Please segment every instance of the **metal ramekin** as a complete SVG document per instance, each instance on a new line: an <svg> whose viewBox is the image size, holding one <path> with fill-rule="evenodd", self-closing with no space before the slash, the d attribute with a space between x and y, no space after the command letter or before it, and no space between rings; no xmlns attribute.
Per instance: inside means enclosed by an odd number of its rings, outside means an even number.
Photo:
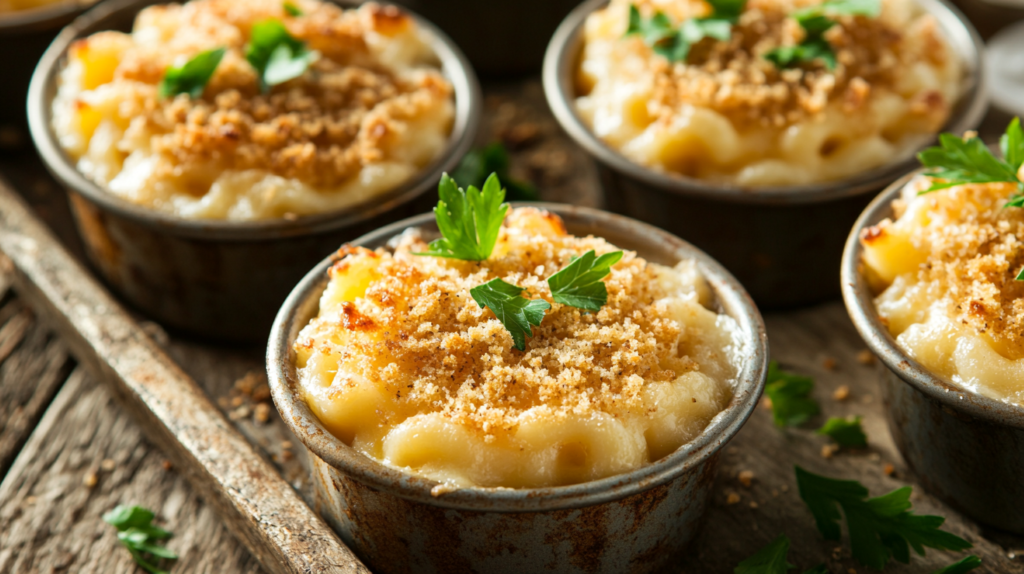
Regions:
<svg viewBox="0 0 1024 574"><path fill-rule="evenodd" d="M32 9L0 14L0 53L5 56L3 69L4 79L0 86L0 126L22 130L26 128L26 97L31 77L36 64L59 30L73 19L93 2L61 3ZM19 140L27 139L19 136Z"/></svg>
<svg viewBox="0 0 1024 574"><path fill-rule="evenodd" d="M862 247L859 240L861 231L893 215L891 204L918 170L894 182L871 203L857 221L849 235L842 261L841 277L843 297L853 323L868 346L888 367L881 379L881 387L890 431L905 460L929 491L980 522L1024 535L1024 409L959 388L930 372L899 347L879 318L873 302L874 296L862 273Z"/></svg>
<svg viewBox="0 0 1024 574"><path fill-rule="evenodd" d="M534 205L561 215L570 234L599 236L661 264L674 264L682 259L694 259L709 282L722 311L737 319L749 349L733 400L699 437L661 460L633 472L572 486L532 489L470 488L433 497L430 490L438 483L391 469L353 450L330 434L299 396L292 344L301 328L318 312L318 301L327 281L327 268L337 260L333 256L318 264L297 286L280 310L270 337L267 360L272 396L286 423L309 451L320 512L346 542L376 573L478 572L520 574L525 572L594 573L651 573L670 563L679 564L679 555L694 535L710 496L721 448L734 436L754 409L763 389L768 352L765 328L757 308L736 280L709 256L668 233L625 217L587 208L542 203ZM424 214L388 226L358 239L354 243L375 249L410 226L437 233L433 214Z"/></svg>
<svg viewBox="0 0 1024 574"><path fill-rule="evenodd" d="M569 15L556 32L545 56L543 79L546 98L562 128L597 160L609 208L667 229L708 252L734 274L762 307L780 308L812 303L839 296L836 273L848 229L873 195L914 166L914 157L845 180L811 185L749 189L659 172L631 161L595 136L575 111L574 78L583 42L582 27L587 16L606 5L608 0L588 0ZM956 52L965 60L965 91L942 130L959 133L978 126L988 105L983 77L983 43L975 30L957 11L942 0L917 0L938 22Z"/></svg>
<svg viewBox="0 0 1024 574"><path fill-rule="evenodd" d="M347 209L290 220L281 219L255 222L234 222L218 220L186 220L126 201L106 191L80 173L58 144L50 125L51 103L56 91L56 76L73 41L104 29L129 30L139 9L158 2L154 0L114 0L102 3L63 30L45 54L34 74L29 95L29 117L32 136L48 169L67 189L76 223L90 260L106 281L122 298L167 326L214 339L239 340L263 340L280 303L305 272L343 242L389 222L423 210L421 196L435 188L442 172L451 171L470 147L480 121L481 95L475 74L459 49L436 27L415 15L417 23L430 35L444 71L455 89L456 115L448 145L441 156L410 181L389 192Z"/></svg>

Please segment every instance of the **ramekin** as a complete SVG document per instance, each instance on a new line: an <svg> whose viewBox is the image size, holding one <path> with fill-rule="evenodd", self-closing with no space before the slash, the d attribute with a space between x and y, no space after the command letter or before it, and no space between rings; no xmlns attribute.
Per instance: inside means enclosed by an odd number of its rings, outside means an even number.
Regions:
<svg viewBox="0 0 1024 574"><path fill-rule="evenodd" d="M432 24L413 14L417 23L431 38L445 75L454 86L456 108L454 125L445 151L411 180L386 193L342 210L297 218L244 222L216 220L187 220L123 200L83 175L59 145L51 127L51 104L57 89L57 76L72 42L101 30L129 30L137 13L157 0L109 0L82 16L62 31L40 61L32 80L28 105L31 134L47 168L67 189L73 214L88 257L101 276L124 300L169 327L212 339L262 341L282 300L308 269L343 242L390 222L423 210L421 196L435 189L441 173L452 170L471 147L480 119L482 98L475 74L462 52Z"/></svg>
<svg viewBox="0 0 1024 574"><path fill-rule="evenodd" d="M711 492L722 447L735 435L754 409L763 389L768 351L764 324L755 305L735 278L709 256L671 234L626 217L588 208L539 203L531 204L561 215L570 234L601 236L652 261L670 266L683 259L693 259L709 282L720 309L738 321L745 347L742 371L731 402L696 439L658 461L628 473L570 486L528 489L466 488L434 496L430 492L438 483L392 469L352 449L333 436L311 412L300 395L292 345L300 329L318 312L318 301L328 279L326 270L337 260L333 255L319 264L298 284L279 312L270 337L266 362L273 399L287 425L308 450L320 513L367 565L377 573L425 573L474 572L521 574L525 572L594 573L652 573L669 564L681 565L679 556L698 529ZM356 244L375 249L411 226L435 234L434 214L424 214L388 226L355 240Z"/></svg>
<svg viewBox="0 0 1024 574"><path fill-rule="evenodd" d="M899 196L904 185L922 170L917 170L894 182L871 203L857 221L849 235L842 262L841 274L843 298L852 321L867 345L887 367L880 380L889 429L906 462L929 491L979 522L1024 535L1024 409L959 387L930 372L898 345L880 319L874 304L874 296L863 275L861 231L894 214L890 203Z"/></svg>
<svg viewBox="0 0 1024 574"><path fill-rule="evenodd" d="M783 308L823 301L840 295L836 274L848 230L872 196L915 165L913 157L878 168L849 179L801 186L751 188L715 183L654 170L630 160L598 138L576 113L574 77L583 45L582 28L588 15L608 5L608 0L588 0L571 13L560 26L548 46L543 69L543 81L546 98L562 128L597 161L609 208L671 231L712 255L738 278L762 308ZM954 8L942 0L917 0L936 20L955 51L963 60L966 72L964 92L942 130L958 134L978 126L988 106L983 71L983 43L971 24Z"/></svg>

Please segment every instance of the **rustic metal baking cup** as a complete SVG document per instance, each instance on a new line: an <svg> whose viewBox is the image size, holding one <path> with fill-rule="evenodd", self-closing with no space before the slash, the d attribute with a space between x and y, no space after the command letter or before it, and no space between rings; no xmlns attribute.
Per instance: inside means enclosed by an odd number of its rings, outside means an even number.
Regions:
<svg viewBox="0 0 1024 574"><path fill-rule="evenodd" d="M849 314L864 341L888 368L880 380L890 431L901 453L922 484L933 494L980 522L1015 533L1024 533L1024 409L956 386L929 371L898 345L880 319L874 304L874 296L863 274L861 231L893 216L891 202L900 196L902 189L920 170L895 181L870 204L855 224L846 244L841 273L843 296Z"/></svg>
<svg viewBox="0 0 1024 574"><path fill-rule="evenodd" d="M37 63L58 32L86 8L89 3L70 3L66 2L27 10L22 10L0 14L0 54L4 54L3 81L0 85L0 129L27 130L26 105L29 83ZM10 135L0 142L0 149L7 149L18 146L21 141L27 142L28 138L18 132L9 143Z"/></svg>
<svg viewBox="0 0 1024 574"><path fill-rule="evenodd" d="M318 312L318 302L328 280L327 269L338 259L335 255L321 262L298 284L279 312L269 342L267 364L273 399L285 422L309 451L319 510L350 547L377 573L481 572L519 574L526 572L593 573L652 573L669 564L682 565L680 555L699 528L701 517L710 497L721 449L735 435L754 409L763 389L768 353L764 324L758 311L740 284L712 258L676 237L638 221L593 209L541 203L531 204L560 215L571 234L601 236L620 247L633 250L653 262L672 265L683 259L695 260L715 295L721 311L736 319L746 345L746 354L732 401L697 438L662 459L631 472L571 486L523 489L495 488L465 488L433 496L431 490L439 483L390 468L343 444L322 425L300 396L293 346L299 332ZM411 227L436 234L433 214L424 214L385 227L353 242L374 249Z"/></svg>
<svg viewBox="0 0 1024 574"><path fill-rule="evenodd" d="M840 295L836 273L849 227L874 195L916 164L913 157L840 181L801 186L750 188L710 182L654 170L633 162L595 136L587 124L576 114L574 78L583 44L582 27L588 15L606 6L608 0L590 0L573 11L557 30L546 52L543 74L545 95L560 125L596 159L609 208L671 231L709 253L731 271L743 284L762 308L782 308L819 302ZM960 133L978 126L988 105L983 77L982 42L975 30L956 10L941 0L917 0L935 19L966 66L965 90L942 130Z"/></svg>
<svg viewBox="0 0 1024 574"><path fill-rule="evenodd" d="M447 146L438 158L409 181L388 192L343 210L296 218L241 222L218 220L188 220L123 200L81 174L58 144L51 127L51 103L56 92L57 76L72 42L101 30L129 30L137 12L155 0L113 0L99 5L64 29L47 51L34 74L29 95L30 132L48 169L68 190L72 211L89 259L106 282L126 301L169 327L214 339L262 341L282 300L306 271L343 242L425 208L417 202L432 203L431 196L442 173L453 169L472 144L480 120L481 96L476 76L458 48L433 25L414 15L418 25L429 35L447 78L454 86L456 106L455 121Z"/></svg>

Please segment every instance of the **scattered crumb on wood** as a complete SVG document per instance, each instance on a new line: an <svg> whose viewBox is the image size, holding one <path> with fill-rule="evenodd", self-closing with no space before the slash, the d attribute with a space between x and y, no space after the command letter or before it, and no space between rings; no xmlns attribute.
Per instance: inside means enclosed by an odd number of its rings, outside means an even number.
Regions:
<svg viewBox="0 0 1024 574"><path fill-rule="evenodd" d="M103 460L100 465L103 470L108 472L114 470L116 467L116 462L112 459L107 458Z"/></svg>
<svg viewBox="0 0 1024 574"><path fill-rule="evenodd" d="M293 445L291 441L290 441L284 440L286 441L281 441L280 446L280 448L285 450L290 449L291 449Z"/></svg>
<svg viewBox="0 0 1024 574"><path fill-rule="evenodd" d="M867 349L862 349L857 355L857 361L864 365L873 365L875 361L875 355L871 351Z"/></svg>
<svg viewBox="0 0 1024 574"><path fill-rule="evenodd" d="M822 365L826 370L833 371L837 369L838 363L836 359L831 357L827 357L823 360Z"/></svg>
<svg viewBox="0 0 1024 574"><path fill-rule="evenodd" d="M270 405L266 403L260 403L255 406L254 411L254 420L259 424L265 424L269 421L270 415Z"/></svg>
<svg viewBox="0 0 1024 574"><path fill-rule="evenodd" d="M757 502L756 501L752 501L749 503L749 507L752 509L757 509L759 506Z"/></svg>
<svg viewBox="0 0 1024 574"><path fill-rule="evenodd" d="M834 390L833 395L833 399L837 401L845 401L850 395L850 388L846 385L842 385Z"/></svg>
<svg viewBox="0 0 1024 574"><path fill-rule="evenodd" d="M162 468L166 471L170 471L173 469L173 465L171 461L164 459L161 464Z"/></svg>
<svg viewBox="0 0 1024 574"><path fill-rule="evenodd" d="M895 468L893 464L889 463L888 463L884 465L883 470L884 474L891 477L895 475Z"/></svg>
<svg viewBox="0 0 1024 574"><path fill-rule="evenodd" d="M83 485L90 489L96 486L98 482L97 474L93 471L89 471L83 478Z"/></svg>
<svg viewBox="0 0 1024 574"><path fill-rule="evenodd" d="M820 454L824 458L829 459L839 450L837 445L828 444L822 446Z"/></svg>
<svg viewBox="0 0 1024 574"><path fill-rule="evenodd" d="M762 397L760 404L761 407L766 409L769 410L772 408L772 402L770 398L766 397Z"/></svg>
<svg viewBox="0 0 1024 574"><path fill-rule="evenodd" d="M31 505L35 504L38 500L39 499L35 496L28 496L24 499L24 503L27 505Z"/></svg>
<svg viewBox="0 0 1024 574"><path fill-rule="evenodd" d="M244 419L249 417L252 411L249 406L243 405L230 412L229 417L232 421L236 421Z"/></svg>
<svg viewBox="0 0 1024 574"><path fill-rule="evenodd" d="M739 494L735 492L728 492L726 499L726 504L731 505L737 504L742 500Z"/></svg>
<svg viewBox="0 0 1024 574"><path fill-rule="evenodd" d="M738 473L737 476L738 481L746 488L750 488L752 484L754 477L754 473L749 470L743 470Z"/></svg>

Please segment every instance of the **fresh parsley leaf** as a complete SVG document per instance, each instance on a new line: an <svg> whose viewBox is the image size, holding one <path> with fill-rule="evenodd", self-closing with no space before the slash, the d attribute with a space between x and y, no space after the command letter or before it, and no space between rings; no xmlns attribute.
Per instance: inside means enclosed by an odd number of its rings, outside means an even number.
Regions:
<svg viewBox="0 0 1024 574"><path fill-rule="evenodd" d="M154 517L154 512L139 506L126 506L120 505L103 515L103 520L112 525L118 530L117 536L120 543L126 547L138 565L151 574L168 574L147 559L147 555L157 558L176 559L177 555L170 550L153 542L169 538L171 533L150 523Z"/></svg>
<svg viewBox="0 0 1024 574"><path fill-rule="evenodd" d="M790 544L790 540L785 534L781 534L766 546L740 563L734 570L734 574L785 574L795 566L787 561Z"/></svg>
<svg viewBox="0 0 1024 574"><path fill-rule="evenodd" d="M1015 280L1020 281L1024 281L1024 269L1023 267L1017 276L1016 276Z"/></svg>
<svg viewBox="0 0 1024 574"><path fill-rule="evenodd" d="M250 41L246 51L246 58L258 73L261 91L265 92L272 86L280 84L300 76L306 71L309 65L320 57L318 52L309 50L304 42L291 36L284 25L277 19L271 18L254 24L251 31Z"/></svg>
<svg viewBox="0 0 1024 574"><path fill-rule="evenodd" d="M525 338L532 335L531 325L536 326L540 325L546 310L550 309L550 304L543 300L530 300L520 295L525 289L505 282L498 277L488 282L477 286L470 290L471 295L481 308L486 307L490 309L509 332L513 339L515 348L521 351L525 350Z"/></svg>
<svg viewBox="0 0 1024 574"><path fill-rule="evenodd" d="M283 4L283 8L286 13L291 16L296 17L302 16L304 14L302 10L292 2L285 1Z"/></svg>
<svg viewBox="0 0 1024 574"><path fill-rule="evenodd" d="M651 49L671 62L684 61L688 55L691 47L705 38L713 38L721 41L728 40L731 36L731 28L737 22L747 0L707 0L713 11L708 17L686 19L682 22L678 29L674 28L669 18L663 12L657 11L649 18L644 19L636 5L630 4L629 21L626 36L639 35Z"/></svg>
<svg viewBox="0 0 1024 574"><path fill-rule="evenodd" d="M740 563L734 570L734 574L785 574L795 566L787 562L787 557L790 545L790 541L786 534L782 534L756 553ZM822 564L803 572L805 574L829 574L826 566Z"/></svg>
<svg viewBox="0 0 1024 574"><path fill-rule="evenodd" d="M509 174L509 159L507 151L501 143L496 142L482 148L475 149L466 154L453 173L453 178L464 185L481 187L492 173L496 175L500 181L504 183L509 201L533 201L539 199L539 194L536 189L530 182L513 180Z"/></svg>
<svg viewBox="0 0 1024 574"><path fill-rule="evenodd" d="M940 145L928 148L918 154L919 162L932 170L928 173L929 177L945 181L935 182L924 193L970 183L982 183L1005 182L1016 183L1019 189L1024 190L1024 186L1017 177L1016 172L1009 163L994 156L983 142L976 136L963 139L947 132L939 136Z"/></svg>
<svg viewBox="0 0 1024 574"><path fill-rule="evenodd" d="M814 517L820 532L828 540L840 540L840 508L845 516L853 557L865 565L881 570L891 558L909 564L911 548L920 555L924 555L925 547L958 551L970 548L971 544L958 536L939 529L945 519L939 516L916 515L911 512L910 487L904 487L882 496L868 499L868 489L858 482L832 479L811 473L797 466L795 469L799 492Z"/></svg>
<svg viewBox="0 0 1024 574"><path fill-rule="evenodd" d="M785 372L778 368L777 362L773 361L769 365L765 393L770 400L775 424L780 427L789 426L798 426L820 411L819 405L810 395L814 386L814 379Z"/></svg>
<svg viewBox="0 0 1024 574"><path fill-rule="evenodd" d="M828 436L834 440L841 447L867 447L867 438L862 428L860 415L848 419L837 417L830 417L822 427L817 432L817 434Z"/></svg>
<svg viewBox="0 0 1024 574"><path fill-rule="evenodd" d="M184 93L193 98L200 98L205 88L226 52L224 47L201 52L180 66L168 68L158 87L159 97L168 98Z"/></svg>
<svg viewBox="0 0 1024 574"><path fill-rule="evenodd" d="M934 572L933 574L964 574L981 566L982 561L977 555L969 555L959 561Z"/></svg>
<svg viewBox="0 0 1024 574"><path fill-rule="evenodd" d="M837 23L829 16L844 15L861 15L869 17L877 17L881 10L881 0L828 0L828 1L796 11L791 15L804 29L805 37L799 44L792 46L781 46L766 53L764 57L781 69L794 67L820 60L828 70L834 69L837 63L834 50L824 37L824 33Z"/></svg>
<svg viewBox="0 0 1024 574"><path fill-rule="evenodd" d="M1024 131L1021 126L1019 117L1015 117L1008 126L1005 133L1000 137L1000 148L1004 159L1015 173L1019 170L1024 161Z"/></svg>
<svg viewBox="0 0 1024 574"><path fill-rule="evenodd" d="M605 254L597 257L593 249L578 257L573 257L570 263L547 279L553 300L557 303L574 307L588 311L597 312L607 301L607 288L601 280L610 273L610 267L622 258L624 252L620 251Z"/></svg>
<svg viewBox="0 0 1024 574"><path fill-rule="evenodd" d="M436 221L443 238L430 242L428 251L417 255L433 256L483 262L489 257L496 243L502 223L511 206L503 202L505 195L498 178L493 173L486 181L480 191L472 185L466 190L461 189L447 174L443 174L438 188L440 200L434 210Z"/></svg>

